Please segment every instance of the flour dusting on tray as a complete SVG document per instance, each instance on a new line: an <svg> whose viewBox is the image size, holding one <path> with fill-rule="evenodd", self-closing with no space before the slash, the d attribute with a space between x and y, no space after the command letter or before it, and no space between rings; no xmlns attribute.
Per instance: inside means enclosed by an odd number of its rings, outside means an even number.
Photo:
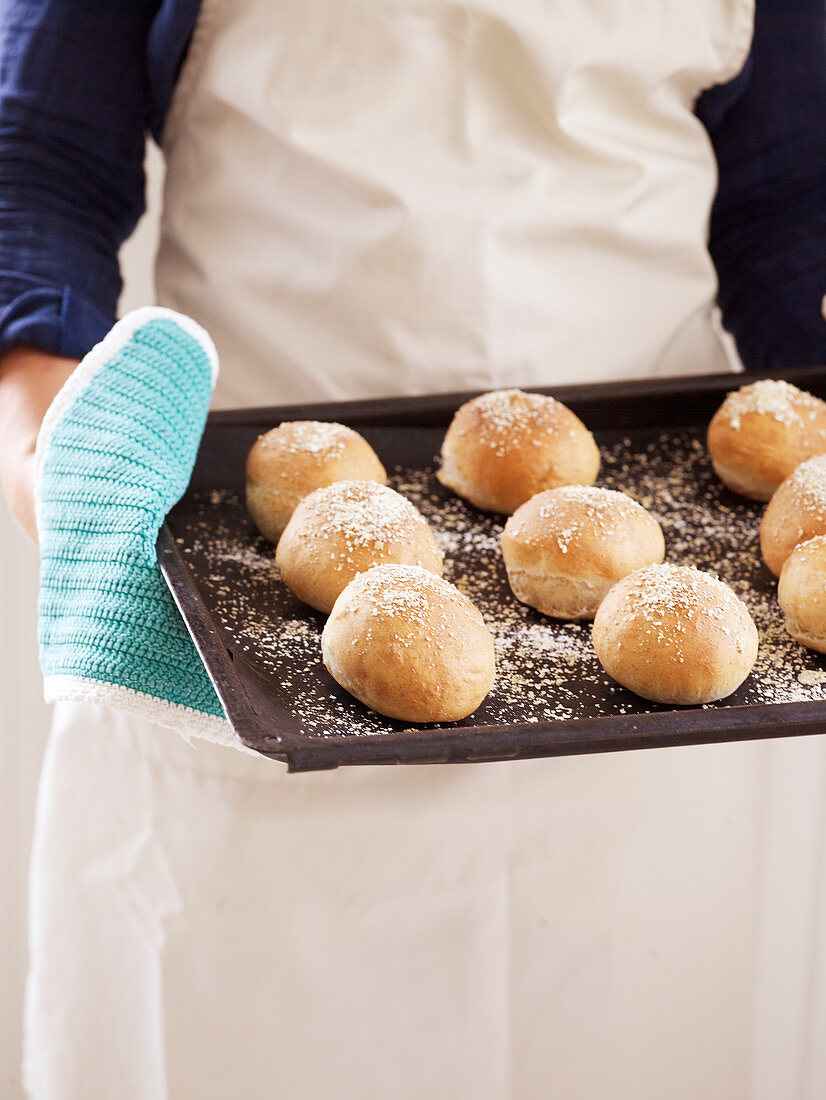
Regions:
<svg viewBox="0 0 826 1100"><path fill-rule="evenodd" d="M716 480L701 435L695 432L635 434L633 450L629 439L601 440L602 465L598 485L628 493L652 513L664 529L667 561L711 571L729 584L748 606L760 633L760 650L753 674L731 699L707 707L826 700L826 667L822 656L800 647L785 632L775 593L775 584L760 560L758 532L763 506L732 495ZM540 723L586 717L637 714L668 709L644 702L614 683L603 671L591 647L591 623L568 623L549 619L519 603L509 590L498 544L505 518L482 513L441 487L432 468L389 470L391 486L411 500L428 519L445 554L445 575L477 605L495 638L498 676L490 696L468 724ZM401 726L361 706L337 687L321 664L320 639L325 617L300 604L284 587L274 566L274 548L258 536L246 515L242 492L215 491L191 497L184 535L177 539L234 651L263 672L306 736L375 735Z"/></svg>

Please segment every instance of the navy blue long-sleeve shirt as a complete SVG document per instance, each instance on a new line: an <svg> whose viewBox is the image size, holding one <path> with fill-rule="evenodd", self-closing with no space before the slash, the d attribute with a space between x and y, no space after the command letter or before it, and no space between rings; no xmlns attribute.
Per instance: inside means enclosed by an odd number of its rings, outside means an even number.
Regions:
<svg viewBox="0 0 826 1100"><path fill-rule="evenodd" d="M201 3L195 0L0 0L0 349L17 342L69 357L81 357L113 324L121 286L117 252L144 210L143 160L147 133L159 135ZM764 370L826 362L826 327L821 310L826 288L826 3L822 0L757 0L753 45L745 68L734 80L701 95L696 110L711 136L719 166L719 184L710 224L709 246L719 277L719 303L747 368Z"/></svg>

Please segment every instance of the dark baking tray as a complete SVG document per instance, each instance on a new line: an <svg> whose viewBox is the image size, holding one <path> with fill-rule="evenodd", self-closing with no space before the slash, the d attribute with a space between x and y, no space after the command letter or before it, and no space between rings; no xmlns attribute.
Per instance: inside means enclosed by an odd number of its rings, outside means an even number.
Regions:
<svg viewBox="0 0 826 1100"><path fill-rule="evenodd" d="M441 487L434 476L441 439L456 409L471 393L211 413L188 491L170 514L157 539L160 565L238 738L249 748L286 762L291 770L325 769L341 765L487 761L707 743L818 733L826 729L826 659L788 640L774 599L775 582L760 561L757 534L763 507L728 493L715 478L704 448L705 426L726 393L747 379L726 375L545 389L571 407L595 433L604 457L599 484L627 490L656 514L665 528L668 560L710 569L732 584L753 611L761 634L761 653L752 676L727 701L695 708L671 708L645 702L611 682L590 651L590 624L560 624L516 603L508 588L497 545L504 518L481 514ZM411 726L375 715L338 687L321 664L319 640L324 618L296 601L277 578L270 548L251 526L243 505L244 465L248 450L260 432L288 419L338 420L359 430L379 452L396 487L412 496L436 527L447 550L447 576L461 585L489 617L506 616L494 626L502 683L472 716L454 725ZM784 377L826 398L826 367L785 373Z"/></svg>

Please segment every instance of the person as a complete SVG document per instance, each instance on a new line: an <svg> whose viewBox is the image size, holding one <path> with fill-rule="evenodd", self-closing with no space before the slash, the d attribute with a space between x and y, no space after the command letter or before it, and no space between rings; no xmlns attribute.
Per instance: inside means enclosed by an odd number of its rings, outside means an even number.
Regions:
<svg viewBox="0 0 826 1100"><path fill-rule="evenodd" d="M826 218L823 3L732 0L645 3L621 19L609 0L561 6L519 2L292 2L9 0L2 11L0 273L2 356L0 399L3 483L15 514L36 535L34 441L55 395L113 323L120 286L116 251L141 214L145 130L159 138L167 165L157 283L160 301L203 325L219 349L218 405L265 404L720 371L740 366L721 334L714 298L747 369L774 370L826 361ZM102 705L66 698L58 703L42 781L34 847L26 1070L35 1099L269 1097L726 1098L747 1096L759 846L755 824L765 772L763 747L750 744L483 765L345 769L303 776L208 740L185 741L151 722Z"/></svg>

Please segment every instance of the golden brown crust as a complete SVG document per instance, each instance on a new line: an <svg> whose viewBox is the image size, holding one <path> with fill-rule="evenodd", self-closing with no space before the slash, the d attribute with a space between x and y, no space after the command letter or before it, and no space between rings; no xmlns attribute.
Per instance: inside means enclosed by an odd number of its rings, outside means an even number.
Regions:
<svg viewBox="0 0 826 1100"><path fill-rule="evenodd" d="M498 390L474 398L458 409L446 434L442 448L442 465L437 475L440 481L480 509L509 515L539 491L567 484L593 484L599 470L600 455L592 435L573 412L551 397L515 390Z"/></svg>
<svg viewBox="0 0 826 1100"><path fill-rule="evenodd" d="M299 501L316 489L341 480L370 480L386 485L387 477L382 463L363 437L343 424L314 421L284 422L258 438L249 453L246 466L246 496L248 510L262 534L272 542L277 542Z"/></svg>
<svg viewBox="0 0 826 1100"><path fill-rule="evenodd" d="M612 585L627 574L648 564L662 562L666 551L663 533L657 521L640 505L625 493L587 486L566 486L536 494L508 519L502 535L502 550L510 585L516 598L545 614L564 619L592 619L600 603Z"/></svg>
<svg viewBox="0 0 826 1100"><path fill-rule="evenodd" d="M786 382L777 380L761 380L728 394L709 424L707 442L715 471L729 489L752 499L768 501L781 482L802 462L814 455L826 452L826 403Z"/></svg>
<svg viewBox="0 0 826 1100"><path fill-rule="evenodd" d="M785 617L786 628L791 637L809 648L826 653L826 535L820 535L797 545L788 556L782 568L778 585L778 600Z"/></svg>
<svg viewBox="0 0 826 1100"><path fill-rule="evenodd" d="M747 678L757 657L758 633L747 609L730 588L714 576L693 568L654 564L628 575L611 589L598 609L593 628L593 641L596 653L607 673L625 687L646 699L672 705L696 705L727 697Z"/></svg>
<svg viewBox="0 0 826 1100"><path fill-rule="evenodd" d="M321 611L329 612L340 593L357 574L373 566L391 562L421 566L432 573L442 575L443 555L426 520L410 501L392 489L372 481L341 481L314 491L299 502L278 543L275 559L283 581L300 600Z"/></svg>
<svg viewBox="0 0 826 1100"><path fill-rule="evenodd" d="M817 535L826 534L826 454L812 458L801 464L776 490L765 511L760 529L760 545L763 558L767 566L775 575L779 575L785 561L796 546Z"/></svg>
<svg viewBox="0 0 826 1100"><path fill-rule="evenodd" d="M337 682L367 706L387 716L411 722L456 722L476 710L492 687L495 675L494 642L478 610L457 588L425 570L412 566L389 565L376 567L358 575L338 598L322 633L322 653L325 666Z"/></svg>

